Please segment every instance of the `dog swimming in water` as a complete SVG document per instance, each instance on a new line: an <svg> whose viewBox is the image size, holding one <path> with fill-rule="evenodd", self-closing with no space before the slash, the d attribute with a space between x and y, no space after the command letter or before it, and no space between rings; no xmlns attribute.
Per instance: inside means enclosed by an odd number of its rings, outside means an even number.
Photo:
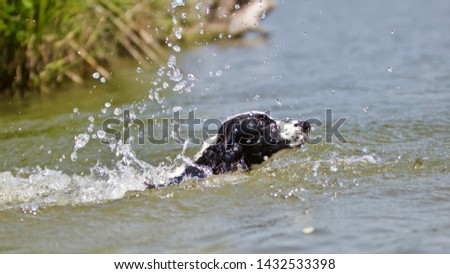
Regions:
<svg viewBox="0 0 450 274"><path fill-rule="evenodd" d="M239 170L250 170L253 165L261 163L280 150L291 148L300 147L305 143L308 138L311 126L307 121L301 121L287 118L277 121L264 112L252 111L245 113L236 115L228 119L222 123L215 138L209 139L204 145L198 157L193 164L187 166L181 174L175 177L171 178L165 186L181 183L184 178L190 177L199 179L207 177L208 174L221 174L233 172ZM155 188L155 185L146 183L148 188Z"/></svg>

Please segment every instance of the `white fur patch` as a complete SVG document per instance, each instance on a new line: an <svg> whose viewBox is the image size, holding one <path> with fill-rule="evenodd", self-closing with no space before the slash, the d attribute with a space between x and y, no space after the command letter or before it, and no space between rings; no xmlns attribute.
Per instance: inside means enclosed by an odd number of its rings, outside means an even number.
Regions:
<svg viewBox="0 0 450 274"><path fill-rule="evenodd" d="M284 119L277 123L278 124L280 132L280 137L286 140L290 141L289 146L293 147L298 146L304 143L305 139L303 134L302 131L302 124L300 121L291 119Z"/></svg>

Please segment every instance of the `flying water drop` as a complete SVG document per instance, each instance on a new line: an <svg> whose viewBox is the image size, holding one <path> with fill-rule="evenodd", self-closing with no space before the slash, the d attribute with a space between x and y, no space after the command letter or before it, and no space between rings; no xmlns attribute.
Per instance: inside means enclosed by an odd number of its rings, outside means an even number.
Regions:
<svg viewBox="0 0 450 274"><path fill-rule="evenodd" d="M176 8L180 6L185 6L185 0L173 0L171 3L172 8Z"/></svg>
<svg viewBox="0 0 450 274"><path fill-rule="evenodd" d="M98 130L100 131L97 131L97 134L98 138L102 139L106 136L106 132L102 130Z"/></svg>
<svg viewBox="0 0 450 274"><path fill-rule="evenodd" d="M173 50L176 52L180 52L181 50L181 49L178 45L174 45L176 46L173 46Z"/></svg>
<svg viewBox="0 0 450 274"><path fill-rule="evenodd" d="M83 147L88 143L89 139L89 135L86 133L82 133L75 137L75 150L79 150L78 149Z"/></svg>
<svg viewBox="0 0 450 274"><path fill-rule="evenodd" d="M176 106L174 107L173 108L173 112L178 112L182 110L182 107L180 106Z"/></svg>
<svg viewBox="0 0 450 274"><path fill-rule="evenodd" d="M116 115L118 115L122 114L122 110L119 108L115 108L113 113Z"/></svg>

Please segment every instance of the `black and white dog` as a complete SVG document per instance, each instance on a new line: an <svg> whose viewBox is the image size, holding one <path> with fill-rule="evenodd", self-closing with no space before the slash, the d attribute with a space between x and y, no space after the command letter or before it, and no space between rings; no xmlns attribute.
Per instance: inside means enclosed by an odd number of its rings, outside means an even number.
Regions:
<svg viewBox="0 0 450 274"><path fill-rule="evenodd" d="M254 111L236 115L223 122L216 136L205 143L203 148L193 165L188 165L181 175L171 178L167 185L178 184L186 177L200 178L204 178L209 174L220 174L233 172L239 169L248 170L255 164L259 164L266 160L278 151L288 148L300 147L304 144L308 137L310 130L310 124L306 121L293 120L287 118L277 122L265 113ZM147 184L148 188L155 188L155 185Z"/></svg>

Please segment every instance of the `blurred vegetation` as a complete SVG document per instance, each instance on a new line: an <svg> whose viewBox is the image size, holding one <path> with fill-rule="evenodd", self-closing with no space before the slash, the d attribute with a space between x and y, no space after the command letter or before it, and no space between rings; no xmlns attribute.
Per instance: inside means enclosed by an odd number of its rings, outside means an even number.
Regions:
<svg viewBox="0 0 450 274"><path fill-rule="evenodd" d="M186 1L186 5L172 10L171 1L165 0L74 0L70 1L54 0L0 0L0 93L14 95L32 92L53 92L60 83L68 78L80 84L90 73L97 72L106 79L110 78L111 72L107 69L108 59L120 56L131 56L140 63L148 62L161 63L166 59L163 47L166 37L170 37L171 41L175 40L173 29L183 27L183 34L190 26L199 25L200 16L194 6L196 1ZM182 39L176 42L180 43L187 38L184 34Z"/></svg>

